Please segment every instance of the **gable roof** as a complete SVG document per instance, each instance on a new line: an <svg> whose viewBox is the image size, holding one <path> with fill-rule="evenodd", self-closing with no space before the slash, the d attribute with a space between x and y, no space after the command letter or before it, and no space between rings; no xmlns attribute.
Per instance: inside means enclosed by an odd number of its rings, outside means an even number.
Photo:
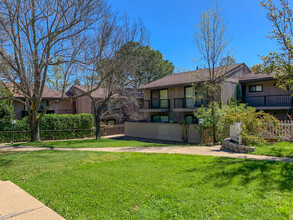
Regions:
<svg viewBox="0 0 293 220"><path fill-rule="evenodd" d="M60 91L55 91L46 86L44 86L42 97L44 99L58 99L62 97L62 92ZM18 98L24 98L24 97L15 85L11 82L4 82L4 85L12 92L13 96L13 97ZM66 95L63 96L66 97Z"/></svg>
<svg viewBox="0 0 293 220"><path fill-rule="evenodd" d="M94 98L104 98L106 93L107 92L105 88L101 88L101 87L91 93L91 96ZM73 85L70 89L71 90L75 88L79 90L83 93L85 93L91 90L92 89L88 86L77 85Z"/></svg>
<svg viewBox="0 0 293 220"><path fill-rule="evenodd" d="M139 90L132 88L125 88L124 95L125 97L129 95L133 96L139 99L143 99L143 92L140 90ZM107 89L101 87L91 93L91 96L94 98L105 98L105 97L107 94ZM76 88L77 89L84 93L88 92L90 89L90 87L88 86L77 85L73 85L70 89L72 93L72 89ZM116 93L115 97L119 97L118 93L117 95Z"/></svg>
<svg viewBox="0 0 293 220"><path fill-rule="evenodd" d="M252 82L268 80L274 80L274 76L276 76L276 74L277 73L273 72L269 74L265 73L258 73L252 72L248 74L246 74L243 78L242 77L239 81L243 83L248 82Z"/></svg>
<svg viewBox="0 0 293 220"><path fill-rule="evenodd" d="M200 69L200 70L185 72L173 74L167 76L152 82L141 87L141 89L168 87L170 87L180 85L189 85L196 82L200 82L208 80L209 74L209 69ZM224 76L243 65L247 66L243 63L238 63L240 64L233 64L225 67L226 69L222 68L224 67L219 67L215 68L215 71Z"/></svg>

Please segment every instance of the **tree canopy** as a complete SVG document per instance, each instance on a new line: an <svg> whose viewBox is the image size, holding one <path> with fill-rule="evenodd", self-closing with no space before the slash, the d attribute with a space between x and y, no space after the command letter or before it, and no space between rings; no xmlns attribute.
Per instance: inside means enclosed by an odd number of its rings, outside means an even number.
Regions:
<svg viewBox="0 0 293 220"><path fill-rule="evenodd" d="M252 66L252 70L256 72L261 72L270 74L274 72L275 77L277 80L278 86L284 89L293 89L293 65L292 67L293 59L293 15L292 17L293 11L290 5L290 0L281 0L276 3L272 0L268 0L266 1L260 1L260 5L266 10L267 15L267 19L272 23L273 29L270 33L269 38L277 41L279 45L279 51L272 51L267 55L261 57L263 63Z"/></svg>
<svg viewBox="0 0 293 220"><path fill-rule="evenodd" d="M173 64L169 60L165 60L163 55L160 51L156 50L149 46L145 46L138 42L128 42L122 46L120 50L116 54L117 57L124 57L128 56L129 65L124 65L127 67L122 71L129 72L129 83L131 87L137 88L156 80L166 76L173 73L175 68Z"/></svg>

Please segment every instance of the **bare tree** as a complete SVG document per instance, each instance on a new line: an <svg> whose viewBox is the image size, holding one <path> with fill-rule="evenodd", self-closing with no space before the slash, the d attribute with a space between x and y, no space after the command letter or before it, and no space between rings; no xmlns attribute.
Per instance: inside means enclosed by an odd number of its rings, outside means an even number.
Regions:
<svg viewBox="0 0 293 220"><path fill-rule="evenodd" d="M89 40L93 33L97 32L96 27L108 14L109 8L103 0L27 0L23 1L7 0L2 0L0 6L0 21L1 41L0 55L1 61L7 68L1 68L0 76L0 80L12 82L18 93L24 97L22 100L11 97L0 97L0 99L12 99L23 104L27 107L31 134L31 141L39 141L39 123L45 113L49 108L63 100L70 99L79 97L65 97L65 89L69 80L73 80L74 73L88 68L88 60L86 54L86 50L89 45ZM38 115L38 110L48 75L57 66L63 68L62 91L62 96L47 107L43 112ZM95 88L93 89L82 95L90 94Z"/></svg>
<svg viewBox="0 0 293 220"><path fill-rule="evenodd" d="M94 36L94 40L90 43L93 46L88 55L92 61L93 68L91 73L87 78L88 90L99 89L103 90L103 97L96 98L93 94L88 95L92 101L92 106L94 111L94 115L96 127L96 139L100 139L100 128L101 118L108 112L107 108L111 102L113 106L125 98L125 88L128 88L130 84L130 80L131 69L136 68L137 63L132 61L132 51L128 51L122 56L118 53L121 47L127 43L133 41L148 42L148 34L141 20L135 21L131 21L127 15L121 15L118 13L112 13L98 25L98 31ZM102 77L104 80L100 81Z"/></svg>
<svg viewBox="0 0 293 220"><path fill-rule="evenodd" d="M200 21L197 27L194 37L195 42L203 60L203 66L208 69L208 76L202 76L203 80L201 84L200 89L204 91L209 101L209 105L212 109L211 110L211 117L215 119L215 102L220 101L221 87L222 77L227 67L221 67L221 62L223 58L227 56L226 52L229 41L227 38L227 26L224 20L222 15L222 11L217 6L213 9L209 9L201 13ZM216 142L216 119L212 124L213 142Z"/></svg>

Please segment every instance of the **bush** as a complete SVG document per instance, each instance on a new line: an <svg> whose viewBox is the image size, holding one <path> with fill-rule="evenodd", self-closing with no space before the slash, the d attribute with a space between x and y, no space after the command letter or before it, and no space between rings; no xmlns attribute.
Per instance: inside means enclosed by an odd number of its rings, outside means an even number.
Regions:
<svg viewBox="0 0 293 220"><path fill-rule="evenodd" d="M50 140L54 139L56 140L77 138L92 137L94 134L95 129L94 126L94 120L93 115L89 114L65 114L61 115L51 114L47 114L43 116L43 117L40 123L40 136L41 140ZM26 117L21 120L17 121L15 128L15 136L14 141L27 141L28 137L27 132L16 132L19 131L29 131L29 126L28 117ZM0 142L10 142L12 139L12 132L6 132L4 133L0 132ZM57 131L60 130L71 130L74 129L91 129L87 131ZM12 130L11 122L6 130Z"/></svg>
<svg viewBox="0 0 293 220"><path fill-rule="evenodd" d="M264 144L265 140L261 137L262 133L266 127L266 122L269 122L273 124L278 124L279 122L275 117L269 114L262 111L257 112L255 107L249 107L244 104L231 103L230 105L226 105L224 108L225 115L219 120L217 127L217 135L219 140L222 140L230 136L230 125L232 125L236 122L242 122L242 134L243 144L248 145L255 145Z"/></svg>

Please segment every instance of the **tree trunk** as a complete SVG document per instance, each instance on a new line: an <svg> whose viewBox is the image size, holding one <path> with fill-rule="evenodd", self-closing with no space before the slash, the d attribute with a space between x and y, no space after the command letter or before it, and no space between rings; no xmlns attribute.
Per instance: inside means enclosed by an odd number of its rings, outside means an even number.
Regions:
<svg viewBox="0 0 293 220"><path fill-rule="evenodd" d="M39 127L39 123L36 119L36 121L32 122L30 125L31 138L31 142L37 141L41 141L40 138Z"/></svg>
<svg viewBox="0 0 293 220"><path fill-rule="evenodd" d="M212 94L212 116L213 122L212 129L213 143L216 143L216 132L215 117L215 94Z"/></svg>
<svg viewBox="0 0 293 220"><path fill-rule="evenodd" d="M95 115L96 127L96 132L95 137L96 135L96 140L99 140L101 137L101 135L100 130L101 130L100 127L101 129L100 124L100 114L98 114L98 110Z"/></svg>

